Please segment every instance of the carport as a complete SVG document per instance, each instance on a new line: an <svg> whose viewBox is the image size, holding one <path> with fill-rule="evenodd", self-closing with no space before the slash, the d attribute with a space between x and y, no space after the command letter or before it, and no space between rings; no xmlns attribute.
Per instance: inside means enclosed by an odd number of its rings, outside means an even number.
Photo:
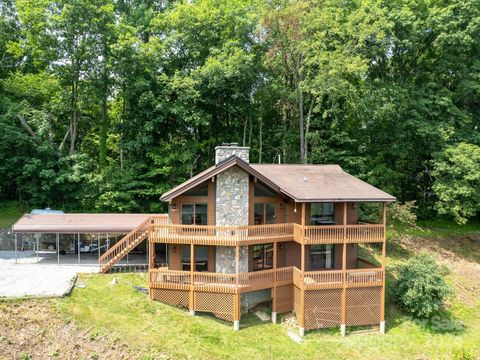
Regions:
<svg viewBox="0 0 480 360"><path fill-rule="evenodd" d="M149 218L151 214L48 214L25 214L12 226L15 246L15 264L18 260L18 256L27 248L31 248L36 256L36 262L44 264L85 265L98 264L99 257L125 235ZM148 246L143 245L126 256L118 265L148 265ZM18 234L34 234L34 241L19 241Z"/></svg>

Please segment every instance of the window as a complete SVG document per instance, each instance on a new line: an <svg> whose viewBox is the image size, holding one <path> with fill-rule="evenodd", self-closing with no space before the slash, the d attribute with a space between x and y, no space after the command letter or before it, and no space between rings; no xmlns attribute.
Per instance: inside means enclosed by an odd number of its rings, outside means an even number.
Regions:
<svg viewBox="0 0 480 360"><path fill-rule="evenodd" d="M310 270L313 271L315 270L330 269L334 268L334 245L328 244L330 245L310 245Z"/></svg>
<svg viewBox="0 0 480 360"><path fill-rule="evenodd" d="M208 255L209 251L208 250L208 246L195 246L195 271L200 272L204 272L208 271L208 260L209 256ZM191 252L190 246L182 246L182 258L181 256L182 270L185 271L190 271L191 263L190 250Z"/></svg>
<svg viewBox="0 0 480 360"><path fill-rule="evenodd" d="M184 196L201 196L205 197L208 196L208 182L204 182L187 191L182 195Z"/></svg>
<svg viewBox="0 0 480 360"><path fill-rule="evenodd" d="M310 210L310 225L328 225L335 224L334 203L312 203Z"/></svg>
<svg viewBox="0 0 480 360"><path fill-rule="evenodd" d="M181 216L182 224L189 225L207 225L208 221L208 217L207 204L182 204L182 212Z"/></svg>
<svg viewBox="0 0 480 360"><path fill-rule="evenodd" d="M254 206L254 224L256 225L269 224L274 224L276 219L276 209L275 204L269 203L255 203Z"/></svg>
<svg viewBox="0 0 480 360"><path fill-rule="evenodd" d="M265 270L273 268L273 243L268 244L256 245L253 246L253 271Z"/></svg>
<svg viewBox="0 0 480 360"><path fill-rule="evenodd" d="M268 187L265 186L259 183L255 183L254 186L254 196L257 197L275 197L276 195L276 193Z"/></svg>

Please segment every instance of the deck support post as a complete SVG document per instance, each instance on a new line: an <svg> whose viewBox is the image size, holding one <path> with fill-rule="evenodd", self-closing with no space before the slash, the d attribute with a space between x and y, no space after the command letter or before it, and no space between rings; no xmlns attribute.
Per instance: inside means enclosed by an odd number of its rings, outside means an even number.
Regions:
<svg viewBox="0 0 480 360"><path fill-rule="evenodd" d="M155 245L152 241L148 240L148 245L146 245L150 248L148 249L149 257L148 263L149 269L154 269L155 267Z"/></svg>
<svg viewBox="0 0 480 360"><path fill-rule="evenodd" d="M15 233L14 236L15 252L15 264L17 264L17 256L18 244L17 233Z"/></svg>
<svg viewBox="0 0 480 360"><path fill-rule="evenodd" d="M77 243L78 259L78 263L79 265L81 261L80 254L80 235L81 234L77 233Z"/></svg>
<svg viewBox="0 0 480 360"><path fill-rule="evenodd" d="M100 258L100 234L97 234L97 243L98 257L98 261Z"/></svg>
<svg viewBox="0 0 480 360"><path fill-rule="evenodd" d="M195 261L195 251L193 241L190 245L190 286L189 307L189 312L191 316L195 316L194 301L194 271L196 262Z"/></svg>
<svg viewBox="0 0 480 360"><path fill-rule="evenodd" d="M56 241L57 257L57 264L61 263L60 262L59 259L60 261L59 250L60 252L59 246L60 248L59 241L59 233L56 233Z"/></svg>
<svg viewBox="0 0 480 360"><path fill-rule="evenodd" d="M387 209L386 202L383 202L383 230L382 253L382 284L380 310L380 333L383 334L385 333L385 283L386 277L385 270L386 248L386 213Z"/></svg>
<svg viewBox="0 0 480 360"><path fill-rule="evenodd" d="M239 331L240 327L240 295L239 284L240 262L240 246L237 245L235 249L235 279L236 285L234 297L233 308L234 327L234 331Z"/></svg>
<svg viewBox="0 0 480 360"><path fill-rule="evenodd" d="M37 234L36 237L36 261L38 264L39 260L39 239L41 235L39 234Z"/></svg>
<svg viewBox="0 0 480 360"><path fill-rule="evenodd" d="M306 257L304 240L305 228L305 218L306 214L305 203L302 203L301 218L302 233L301 240L301 277L300 300L300 312L298 320L299 330L299 335L303 337L305 333L305 288L304 284L305 268L305 255Z"/></svg>
<svg viewBox="0 0 480 360"><path fill-rule="evenodd" d="M347 257L346 253L347 253L346 249L347 241L347 205L346 201L343 205L343 241L342 264L342 292L341 315L340 327L341 331L341 336L346 336L346 286L347 280L346 267Z"/></svg>
<svg viewBox="0 0 480 360"><path fill-rule="evenodd" d="M233 310L233 314L234 324L233 322L234 327L234 331L239 331L240 327L240 310L240 293L237 289L234 295L234 299L233 304L234 308Z"/></svg>
<svg viewBox="0 0 480 360"><path fill-rule="evenodd" d="M277 319L277 251L278 243L274 240L273 247L273 266L274 272L273 276L274 276L273 280L274 280L272 291L272 313L271 320L272 318L272 323L276 323Z"/></svg>

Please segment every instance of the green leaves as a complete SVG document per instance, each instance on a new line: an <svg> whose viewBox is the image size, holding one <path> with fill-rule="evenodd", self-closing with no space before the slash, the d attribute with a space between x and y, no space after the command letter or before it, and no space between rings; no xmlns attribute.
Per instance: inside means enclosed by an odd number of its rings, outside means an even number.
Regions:
<svg viewBox="0 0 480 360"><path fill-rule="evenodd" d="M436 204L436 208L440 214L451 215L459 224L465 224L469 218L474 217L480 210L480 146L466 143L461 143L457 145L448 147L442 152L437 157L434 161L434 170L433 174L436 178L433 189L438 198Z"/></svg>
<svg viewBox="0 0 480 360"><path fill-rule="evenodd" d="M478 214L478 169L471 154L480 143L480 0L453 1L415 0L384 1L372 0L324 0L312 1L202 0L178 2L87 0L59 1L4 0L0 8L0 178L1 197L21 198L39 207L44 204L121 211L158 211L160 193L213 164L215 145L235 141L251 147L251 160L320 163L339 163L344 169L397 196L401 202L416 200L418 216L434 216L434 210L463 222Z"/></svg>
<svg viewBox="0 0 480 360"><path fill-rule="evenodd" d="M397 300L404 310L410 314L420 318L428 318L432 315L440 311L446 298L452 294L452 290L449 285L445 282L441 268L437 265L431 255L424 253L412 258L398 269L398 279L394 290Z"/></svg>

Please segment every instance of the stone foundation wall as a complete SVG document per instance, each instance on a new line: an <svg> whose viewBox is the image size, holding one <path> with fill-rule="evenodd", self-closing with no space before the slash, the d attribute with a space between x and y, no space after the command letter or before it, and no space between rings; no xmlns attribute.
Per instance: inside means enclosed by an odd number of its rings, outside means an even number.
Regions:
<svg viewBox="0 0 480 360"><path fill-rule="evenodd" d="M240 299L241 307L241 313L244 314L257 305L272 300L272 292L270 288L262 290L246 293L241 294L241 301Z"/></svg>

